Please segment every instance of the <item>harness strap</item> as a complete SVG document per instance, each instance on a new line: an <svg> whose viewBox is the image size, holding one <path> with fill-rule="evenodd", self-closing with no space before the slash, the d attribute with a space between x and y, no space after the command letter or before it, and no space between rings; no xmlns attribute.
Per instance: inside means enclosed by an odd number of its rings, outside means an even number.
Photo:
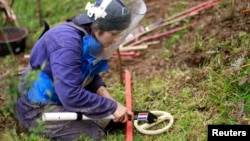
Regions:
<svg viewBox="0 0 250 141"><path fill-rule="evenodd" d="M39 37L38 39L40 39L43 35L43 34L49 30L50 28L49 23L48 25L47 21L43 20L42 21L44 25L44 29L42 33Z"/></svg>
<svg viewBox="0 0 250 141"><path fill-rule="evenodd" d="M69 25L81 31L86 35L89 35L87 31L83 28L77 25L76 25L72 22L65 22L66 25Z"/></svg>

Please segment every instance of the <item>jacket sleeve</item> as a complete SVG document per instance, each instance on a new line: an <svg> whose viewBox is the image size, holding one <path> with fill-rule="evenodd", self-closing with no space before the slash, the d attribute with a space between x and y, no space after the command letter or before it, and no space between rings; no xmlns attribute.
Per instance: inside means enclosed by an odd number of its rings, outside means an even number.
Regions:
<svg viewBox="0 0 250 141"><path fill-rule="evenodd" d="M97 74L90 83L90 84L85 87L85 89L90 90L88 91L95 92L96 93L99 87L100 88L102 86L106 87L106 86L105 82L104 82L99 74Z"/></svg>

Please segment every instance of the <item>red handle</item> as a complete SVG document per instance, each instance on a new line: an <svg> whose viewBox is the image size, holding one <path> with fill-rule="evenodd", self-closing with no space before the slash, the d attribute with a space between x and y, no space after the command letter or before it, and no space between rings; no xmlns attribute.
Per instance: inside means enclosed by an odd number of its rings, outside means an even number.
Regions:
<svg viewBox="0 0 250 141"><path fill-rule="evenodd" d="M126 101L126 107L129 108L127 109L132 111L132 96L131 81L131 73L127 70L125 70L125 85ZM128 122L127 120L126 127L126 141L133 141L133 122L134 121L130 120Z"/></svg>

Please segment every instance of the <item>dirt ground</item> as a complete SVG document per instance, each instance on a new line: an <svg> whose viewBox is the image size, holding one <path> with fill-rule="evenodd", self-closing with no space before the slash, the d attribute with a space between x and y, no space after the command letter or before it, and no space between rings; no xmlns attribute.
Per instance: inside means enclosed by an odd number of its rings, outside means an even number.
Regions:
<svg viewBox="0 0 250 141"><path fill-rule="evenodd" d="M132 59L122 58L122 69L127 68L135 75L139 78L144 78L150 79L155 76L159 75L167 69L173 68L183 70L190 68L197 68L207 60L208 60L213 56L210 56L205 52L194 50L188 45L192 45L184 42L174 46L169 49L169 59L165 59L162 54L166 47L166 43L170 36L164 36L150 41L156 40L160 42L158 44L150 45L147 49L136 51L140 53L139 57ZM250 4L249 0L231 0L234 8L236 12L230 12L226 10L222 7L219 9L215 7L205 10L194 16L189 20L192 22L196 22L195 26L187 28L185 34L181 38L186 41L193 42L195 41L194 32L195 28L202 28L208 35L212 36L217 36L218 39L225 40L232 38L240 32L250 33ZM148 11L144 18L149 22L153 22L156 21L160 18L168 18L173 7L178 7L178 2L170 0L146 0ZM114 57L110 59L110 70L104 74L103 73L104 78L112 82L116 82L120 80L119 66L119 62L117 58ZM23 58L24 54L16 55L19 62L19 68L25 67L28 62L28 59ZM188 3L190 8L199 4L207 0L186 0L186 3ZM165 30L170 30L170 27L166 27L156 31L149 34L155 34L161 32ZM198 75L202 75L202 72L197 72L196 74L199 79ZM231 53L225 50L224 53ZM1 98L0 102L4 102ZM4 123L0 123L0 125L4 125Z"/></svg>
<svg viewBox="0 0 250 141"><path fill-rule="evenodd" d="M219 39L223 41L235 37L239 32L243 32L250 33L250 21L249 8L250 2L247 0L238 0L236 1L232 0L232 4L235 11L234 13L230 13L226 8L221 7L218 10L218 5L200 12L196 15L191 17L190 20L191 22L195 22L195 26L185 29L189 31L182 36L182 40L189 41L189 43L181 43L177 45L170 47L169 52L170 59L165 59L162 55L166 47L166 43L172 34L148 41L160 41L159 44L149 46L147 49L140 51L141 56L135 59L122 59L122 67L130 70L134 74L138 77L147 78L149 79L154 76L159 75L164 71L171 68L176 69L184 70L190 68L197 68L207 60L209 60L212 56L205 52L207 50L195 50L190 47L191 43L195 41L195 37L194 36L195 32L195 28L202 28L204 32L211 36L215 36ZM161 18L168 18L170 11L172 7L178 7L178 2L174 2L169 0L147 0L147 7L148 11L144 19L153 23ZM110 65L111 69L104 76L114 79L114 81L119 81L119 66L119 62L117 58L111 58ZM187 0L186 2L188 3L190 8L199 5L207 0ZM167 31L173 29L173 28L166 27L146 35L146 37L157 33ZM225 53L229 53L229 51L225 51ZM117 74L116 76L114 78L114 74ZM208 39L209 37L205 38Z"/></svg>

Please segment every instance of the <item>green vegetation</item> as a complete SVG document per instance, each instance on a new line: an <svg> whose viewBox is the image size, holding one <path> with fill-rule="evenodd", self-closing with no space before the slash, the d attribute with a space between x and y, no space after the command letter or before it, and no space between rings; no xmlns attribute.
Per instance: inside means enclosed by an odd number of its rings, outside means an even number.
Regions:
<svg viewBox="0 0 250 141"><path fill-rule="evenodd" d="M151 78L138 76L132 71L133 105L134 110L160 110L169 112L174 116L175 120L174 124L166 133L154 136L144 135L134 129L134 141L143 141L205 141L207 137L207 124L249 124L250 118L250 80L249 76L250 68L247 64L250 64L249 54L250 34L245 32L235 33L225 39L220 38L202 28L192 29L191 34L187 29L176 33L170 36L168 41L164 40L163 47L164 50L158 56L168 62L172 62L171 49L186 47L185 49L194 55L203 54L210 56L201 61L194 67L190 67L186 66L185 69L175 68L167 68L163 73L154 75ZM12 141L21 140L30 141L34 140L47 141L36 134L19 133L14 118L13 103L17 96L17 85L20 79L15 75L18 71L17 68L18 64L14 54L0 59L0 72L4 72L7 70L12 70L4 81L0 81L0 95L1 93L0 98L5 100L5 104L0 106L0 122L8 123L12 126L2 129L0 125L0 132L1 140ZM43 26L39 25L39 20L37 12L37 4L35 0L16 1L13 8L17 16L18 20L21 27L26 27L29 31L29 36L27 40L27 47L26 52L28 53L36 40L43 30ZM84 4L82 0L69 0L57 1L41 0L43 9L42 10L44 19L52 26L64 21L66 18L71 17L84 10ZM106 79L110 93L119 100L125 103L124 88L118 81L114 85L107 77ZM216 13L222 9L234 14L232 1L225 0L222 4L208 12L209 16L216 16ZM176 11L177 8L184 9L191 6L185 0L178 0L173 7L169 9L172 15L181 11ZM118 131L109 135L107 140L112 141L119 141L125 138L125 132ZM143 23L148 23L147 19L144 19ZM201 16L207 16L205 11ZM34 130L36 131L40 130L43 128ZM219 27L224 25L216 25ZM190 35L188 39L186 35Z"/></svg>

